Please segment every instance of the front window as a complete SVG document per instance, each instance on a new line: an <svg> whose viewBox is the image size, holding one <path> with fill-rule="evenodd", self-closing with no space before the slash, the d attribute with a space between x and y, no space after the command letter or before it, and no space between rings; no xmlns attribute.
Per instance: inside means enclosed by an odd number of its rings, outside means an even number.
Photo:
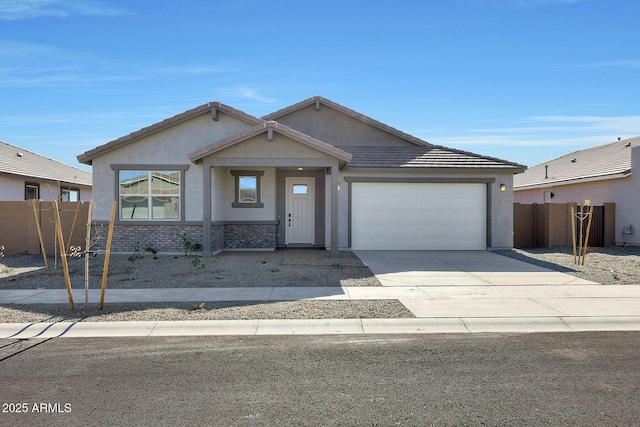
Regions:
<svg viewBox="0 0 640 427"><path fill-rule="evenodd" d="M180 171L132 171L120 170L119 177L120 220L180 220Z"/></svg>

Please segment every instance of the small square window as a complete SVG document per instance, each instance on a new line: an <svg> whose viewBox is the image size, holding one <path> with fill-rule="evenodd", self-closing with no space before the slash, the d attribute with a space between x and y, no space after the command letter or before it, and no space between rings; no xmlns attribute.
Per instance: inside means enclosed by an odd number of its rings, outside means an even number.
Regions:
<svg viewBox="0 0 640 427"><path fill-rule="evenodd" d="M38 200L39 198L39 184L35 184L27 183L25 185L25 200Z"/></svg>

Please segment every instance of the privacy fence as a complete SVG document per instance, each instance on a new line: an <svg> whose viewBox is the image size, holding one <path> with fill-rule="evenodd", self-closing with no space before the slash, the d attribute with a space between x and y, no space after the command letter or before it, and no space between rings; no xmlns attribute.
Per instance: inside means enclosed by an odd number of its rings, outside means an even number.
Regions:
<svg viewBox="0 0 640 427"><path fill-rule="evenodd" d="M571 207L573 206L575 213L581 209L576 203L568 203L524 204L514 203L514 244L515 248L534 247L540 247L544 248L556 246L572 245L572 234ZM603 247L615 244L615 203L606 203L602 206L593 206L593 216L588 245L592 247ZM576 219L576 236L579 236L579 224ZM585 229L588 221L584 221L583 226Z"/></svg>
<svg viewBox="0 0 640 427"><path fill-rule="evenodd" d="M35 205L36 209L35 214L32 201L0 201L0 246L4 246L4 255L10 255L22 253L35 254L41 254L40 242L36 222L36 215L39 221L46 253L52 255L57 244L55 230L54 207L53 202L46 202L36 201ZM83 250L85 246L86 228L88 209L88 203L72 202L57 202L66 246L81 246Z"/></svg>

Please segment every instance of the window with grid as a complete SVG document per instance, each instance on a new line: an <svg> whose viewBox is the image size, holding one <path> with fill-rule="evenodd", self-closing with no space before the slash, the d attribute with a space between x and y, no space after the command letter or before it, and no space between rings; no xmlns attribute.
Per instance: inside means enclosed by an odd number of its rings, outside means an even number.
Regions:
<svg viewBox="0 0 640 427"><path fill-rule="evenodd" d="M151 221L176 220L180 220L180 171L134 171L120 170L119 175L120 220L135 220L142 221L147 220Z"/></svg>

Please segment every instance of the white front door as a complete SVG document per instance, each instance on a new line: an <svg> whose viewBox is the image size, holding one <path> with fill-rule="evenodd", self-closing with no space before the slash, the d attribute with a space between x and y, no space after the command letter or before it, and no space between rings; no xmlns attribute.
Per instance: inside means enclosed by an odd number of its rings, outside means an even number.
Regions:
<svg viewBox="0 0 640 427"><path fill-rule="evenodd" d="M285 244L314 244L315 230L315 178L311 177L286 177L286 207L285 230Z"/></svg>

